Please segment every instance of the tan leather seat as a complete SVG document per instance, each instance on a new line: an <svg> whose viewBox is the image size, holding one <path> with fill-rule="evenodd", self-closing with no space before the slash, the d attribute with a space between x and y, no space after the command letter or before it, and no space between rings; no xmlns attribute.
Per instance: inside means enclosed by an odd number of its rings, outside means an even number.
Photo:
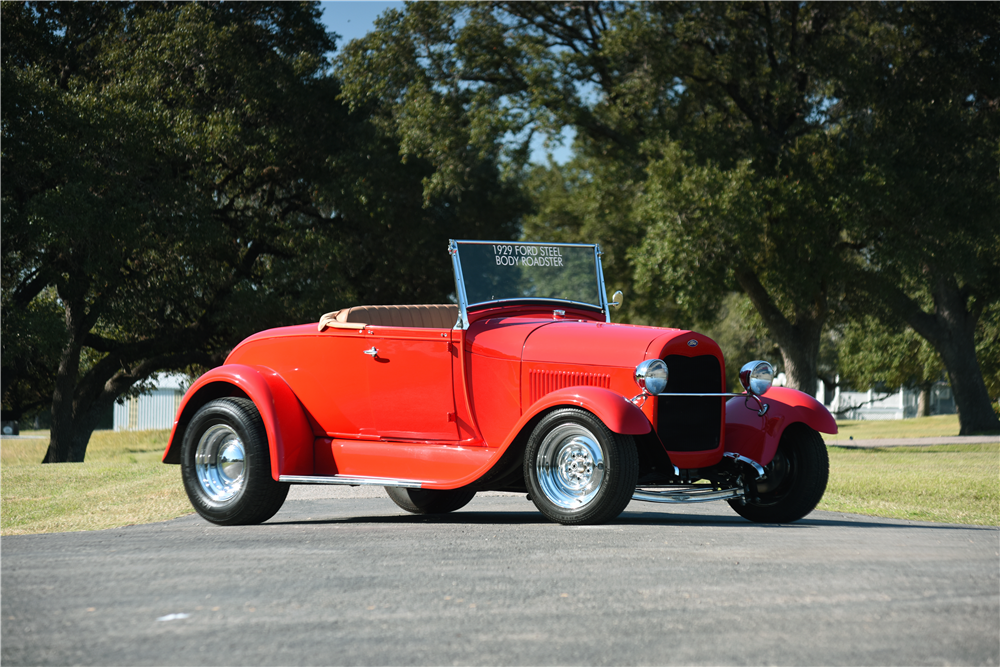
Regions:
<svg viewBox="0 0 1000 667"><path fill-rule="evenodd" d="M416 305L356 306L324 314L319 323L320 332L327 327L337 328L360 329L367 325L424 328L449 329L455 326L459 314L457 305L445 304L443 305Z"/></svg>

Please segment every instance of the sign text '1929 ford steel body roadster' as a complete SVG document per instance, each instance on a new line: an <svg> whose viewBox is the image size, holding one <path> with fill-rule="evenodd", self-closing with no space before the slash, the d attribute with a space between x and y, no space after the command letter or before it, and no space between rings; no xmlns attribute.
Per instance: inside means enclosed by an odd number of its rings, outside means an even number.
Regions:
<svg viewBox="0 0 1000 667"><path fill-rule="evenodd" d="M836 433L835 420L819 402L804 393L772 385L772 366L762 361L749 362L739 372L744 394L726 393L724 361L717 343L692 331L611 323L598 245L451 241L449 248L455 272L457 305L359 306L324 315L319 323L267 330L240 342L224 363L196 380L182 401L163 461L180 465L184 484L195 510L218 525L263 523L280 509L291 484L379 485L404 510L417 513L449 513L467 504L478 490L524 491L547 518L565 524L593 524L614 520L632 499L673 504L725 499L739 515L756 522L792 522L810 513L822 497L828 478L827 452L818 431Z"/></svg>

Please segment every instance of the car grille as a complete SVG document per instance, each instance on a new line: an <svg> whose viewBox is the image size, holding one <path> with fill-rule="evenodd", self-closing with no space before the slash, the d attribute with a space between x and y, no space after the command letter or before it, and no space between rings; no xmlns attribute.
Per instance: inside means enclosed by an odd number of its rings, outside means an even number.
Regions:
<svg viewBox="0 0 1000 667"><path fill-rule="evenodd" d="M657 431L667 451L703 451L717 448L720 441L724 399L719 397L669 397L659 396L657 400ZM669 371L666 393L721 393L721 370L718 359L711 355L692 357L671 355L664 358Z"/></svg>

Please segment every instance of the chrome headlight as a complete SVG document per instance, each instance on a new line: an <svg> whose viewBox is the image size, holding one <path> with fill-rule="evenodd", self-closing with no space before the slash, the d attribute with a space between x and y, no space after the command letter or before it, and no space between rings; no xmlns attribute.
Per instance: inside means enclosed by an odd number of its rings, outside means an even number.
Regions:
<svg viewBox="0 0 1000 667"><path fill-rule="evenodd" d="M740 381L745 390L751 395L758 396L763 395L771 387L774 375L773 368L769 362L757 360L747 363L741 369L739 376Z"/></svg>
<svg viewBox="0 0 1000 667"><path fill-rule="evenodd" d="M640 388L649 395L656 395L663 392L666 387L668 379L668 368L664 361L660 359L652 359L641 362L636 368L634 374L635 381Z"/></svg>

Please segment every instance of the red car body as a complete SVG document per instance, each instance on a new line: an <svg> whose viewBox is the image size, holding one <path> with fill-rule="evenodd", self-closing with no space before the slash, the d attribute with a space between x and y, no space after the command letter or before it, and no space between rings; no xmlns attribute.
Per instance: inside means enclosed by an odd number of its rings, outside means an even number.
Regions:
<svg viewBox="0 0 1000 667"><path fill-rule="evenodd" d="M610 323L606 313L568 303L497 303L460 313L460 306L362 308L361 322L327 320L327 326L308 324L263 331L241 342L222 365L201 376L184 395L163 461L182 463L182 442L200 409L224 397L250 400L264 426L271 481L279 483L379 484L392 488L443 490L525 489L524 449L539 421L555 410L573 408L590 414L614 434L631 437L638 453L637 485L647 483L663 488L709 479L716 491L727 485L706 472L744 459L763 468L770 465L788 428L800 423L813 431L836 433L835 420L818 401L800 392L775 386L767 392L765 414L746 396L727 395L723 352L712 339L692 331ZM637 401L636 364L653 358L666 361L673 393ZM421 309L434 311L437 320L390 325L386 322ZM687 398L683 393L712 395Z"/></svg>

